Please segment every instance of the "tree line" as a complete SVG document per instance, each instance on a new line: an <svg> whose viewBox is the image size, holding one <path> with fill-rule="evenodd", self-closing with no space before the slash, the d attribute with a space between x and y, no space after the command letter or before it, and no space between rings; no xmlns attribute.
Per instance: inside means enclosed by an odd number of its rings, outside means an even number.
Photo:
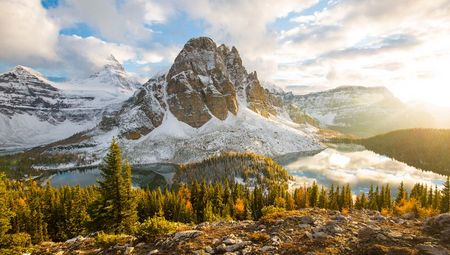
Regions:
<svg viewBox="0 0 450 255"><path fill-rule="evenodd" d="M109 233L137 233L141 227L148 227L149 220L162 218L172 222L195 223L225 219L243 220L248 219L256 220L273 211L290 210L313 207L344 211L356 209L366 209L377 210L385 214L401 215L412 212L415 216L426 216L449 211L450 189L450 181L448 177L442 190L417 183L409 193L402 183L398 188L397 196L393 197L389 185L371 186L368 193L361 193L354 198L350 185L332 185L326 188L315 183L289 190L286 185L275 184L251 186L230 182L226 178L224 182L208 182L204 180L195 180L187 185L181 183L170 188L153 190L136 188L132 188L131 179L131 168L127 161L123 161L118 143L114 139L101 167L102 179L97 186L82 187L76 186L53 187L50 183L44 187L33 181L13 181L1 175L0 182L0 244L7 246L39 243L46 240L61 241L98 231Z"/></svg>

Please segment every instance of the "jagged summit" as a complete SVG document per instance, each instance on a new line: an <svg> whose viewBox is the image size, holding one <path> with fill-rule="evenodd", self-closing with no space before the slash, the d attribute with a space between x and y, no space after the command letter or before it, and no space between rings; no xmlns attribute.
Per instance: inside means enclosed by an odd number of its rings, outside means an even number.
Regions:
<svg viewBox="0 0 450 255"><path fill-rule="evenodd" d="M109 55L106 59L104 66L98 71L92 74L86 79L76 80L69 82L78 86L83 88L81 89L105 91L120 97L124 96L127 97L131 95L140 85L136 78L130 75L113 55Z"/></svg>

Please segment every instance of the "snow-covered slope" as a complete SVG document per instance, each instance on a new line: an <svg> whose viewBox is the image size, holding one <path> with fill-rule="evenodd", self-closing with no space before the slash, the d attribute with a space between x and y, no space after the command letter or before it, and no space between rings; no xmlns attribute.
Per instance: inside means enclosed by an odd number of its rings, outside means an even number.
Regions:
<svg viewBox="0 0 450 255"><path fill-rule="evenodd" d="M0 151L11 151L24 149L46 144L66 138L72 135L95 127L99 122L105 109L111 110L121 106L122 102L131 96L137 88L139 84L127 74L123 68L112 56L107 65L100 71L92 75L88 79L82 80L77 84L71 83L54 83L48 80L41 74L28 67L18 66L12 70L0 75Z"/></svg>
<svg viewBox="0 0 450 255"><path fill-rule="evenodd" d="M307 113L317 119L323 127L332 128L343 132L350 133L362 136L369 136L397 129L404 128L422 127L433 126L434 121L432 117L418 108L413 108L409 107L394 96L387 88L383 87L344 86L321 92L317 92L304 95L294 95L290 93L285 94L284 99L295 104Z"/></svg>
<svg viewBox="0 0 450 255"><path fill-rule="evenodd" d="M103 107L109 104L122 102L131 97L136 90L141 86L135 77L126 72L122 65L117 61L115 57L112 55L106 59L106 64L98 71L83 79L76 79L61 83L56 84L57 87L62 90L73 95L91 96L95 98L95 104Z"/></svg>
<svg viewBox="0 0 450 255"><path fill-rule="evenodd" d="M183 163L204 158L221 151L231 150L238 151L250 151L270 156L302 151L318 150L322 148L317 135L317 128L303 121L295 123L291 116L299 121L300 110L294 107L286 108L279 98L274 97L261 86L255 72L248 74L244 67L237 51L234 47L230 50L225 44L218 47L211 39L202 37L190 40L180 52L168 74L156 76L143 85L138 91L119 108L106 112L97 127L82 134L82 139L69 139L61 141L48 149L53 153L73 153L85 155L86 163L98 162L105 153L112 138L117 137L123 148L124 152L132 163L170 162Z"/></svg>

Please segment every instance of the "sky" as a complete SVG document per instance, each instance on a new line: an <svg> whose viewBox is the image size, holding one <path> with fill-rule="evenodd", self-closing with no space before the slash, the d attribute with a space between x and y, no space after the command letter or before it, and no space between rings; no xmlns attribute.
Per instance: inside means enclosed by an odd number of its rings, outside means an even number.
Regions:
<svg viewBox="0 0 450 255"><path fill-rule="evenodd" d="M123 64L126 70L145 80L157 73L167 70L182 47L191 37L210 36L216 43L236 46L248 71L256 70L260 79L272 82L281 87L322 89L345 85L386 86L404 101L421 101L450 107L450 83L447 75L450 64L450 0L245 0L36 0L0 0L0 72L4 72L19 64L31 67L50 77L77 78L86 76L99 69L111 53Z"/></svg>

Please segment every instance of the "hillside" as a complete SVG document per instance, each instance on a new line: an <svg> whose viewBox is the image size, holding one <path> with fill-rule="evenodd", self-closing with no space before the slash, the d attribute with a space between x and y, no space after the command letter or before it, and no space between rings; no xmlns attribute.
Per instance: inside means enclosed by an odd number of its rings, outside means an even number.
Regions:
<svg viewBox="0 0 450 255"><path fill-rule="evenodd" d="M134 254L138 255L161 254L337 254L341 255L366 254L400 254L404 255L423 254L448 254L450 247L446 239L439 240L439 235L434 236L424 231L431 221L424 222L420 220L407 220L396 217L385 217L374 211L354 211L347 215L343 215L336 211L320 209L303 209L296 211L274 214L256 221L219 221L184 227L182 231L156 237L147 242L138 241L132 236L122 236L119 242L100 242L98 237L79 237L60 243L46 242L37 247L35 254L42 254L56 253L60 251L69 251L73 254L90 254L95 251L99 254Z"/></svg>
<svg viewBox="0 0 450 255"><path fill-rule="evenodd" d="M245 183L250 186L254 186L258 185L262 186L275 185L286 185L289 178L288 172L270 158L250 153L243 153L227 152L220 155L211 157L200 162L193 163L182 165L173 178L173 183L191 183L196 180L199 181L199 177L210 183L224 182L227 178L231 184L236 181Z"/></svg>
<svg viewBox="0 0 450 255"><path fill-rule="evenodd" d="M445 175L450 175L450 129L407 129L405 130L399 130L365 139L355 140L354 141L379 154L385 155L407 164L423 170L430 171Z"/></svg>

